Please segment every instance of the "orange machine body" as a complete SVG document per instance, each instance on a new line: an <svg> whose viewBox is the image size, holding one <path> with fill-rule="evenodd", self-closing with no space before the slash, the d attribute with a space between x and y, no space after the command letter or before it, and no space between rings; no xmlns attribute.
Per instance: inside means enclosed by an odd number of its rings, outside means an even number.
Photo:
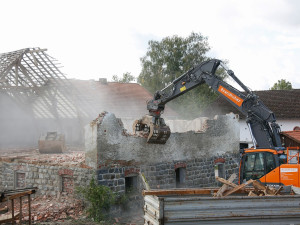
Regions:
<svg viewBox="0 0 300 225"><path fill-rule="evenodd" d="M292 185L300 188L300 175L299 152L299 148L294 148L290 147L283 151L279 151L271 149L245 149L242 156L240 163L239 180L239 184L250 179L259 179L263 184L268 185L286 185L284 186Z"/></svg>

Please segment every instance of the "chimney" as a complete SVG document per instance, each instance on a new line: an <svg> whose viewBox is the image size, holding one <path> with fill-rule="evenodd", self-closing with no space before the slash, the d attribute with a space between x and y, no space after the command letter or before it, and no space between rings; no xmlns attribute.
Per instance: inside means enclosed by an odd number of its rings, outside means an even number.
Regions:
<svg viewBox="0 0 300 225"><path fill-rule="evenodd" d="M99 82L102 84L107 85L108 81L107 83L107 78L99 78Z"/></svg>

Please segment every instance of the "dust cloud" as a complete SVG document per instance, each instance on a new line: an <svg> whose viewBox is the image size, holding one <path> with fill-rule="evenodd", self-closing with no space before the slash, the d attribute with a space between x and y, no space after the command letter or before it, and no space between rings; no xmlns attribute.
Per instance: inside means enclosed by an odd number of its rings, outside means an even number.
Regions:
<svg viewBox="0 0 300 225"><path fill-rule="evenodd" d="M48 132L56 132L60 134L65 134L67 144L76 145L83 143L82 121L77 117L62 118L64 117L55 118L49 114L43 114L41 109L46 106L38 104L28 97L23 96L22 102L18 102L14 97L11 97L1 92L0 97L0 104L1 108L0 115L0 150L15 149L24 149L37 148L39 139L42 134L46 134ZM49 102L49 105L54 105L58 102Z"/></svg>

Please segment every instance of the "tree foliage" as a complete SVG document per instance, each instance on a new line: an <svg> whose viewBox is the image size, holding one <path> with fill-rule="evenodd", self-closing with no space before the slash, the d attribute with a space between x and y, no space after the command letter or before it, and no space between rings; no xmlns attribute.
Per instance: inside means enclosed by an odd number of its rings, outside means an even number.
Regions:
<svg viewBox="0 0 300 225"><path fill-rule="evenodd" d="M97 185L94 179L93 178L90 182L89 186L85 188L83 187L78 187L77 189L78 193L82 194L85 199L89 204L88 209L87 207L88 216L94 220L94 221L99 222L103 220L107 220L109 216L109 210L112 205L115 204L116 194L113 193L109 187L100 185Z"/></svg>
<svg viewBox="0 0 300 225"><path fill-rule="evenodd" d="M139 83L152 93L163 88L192 67L210 58L206 55L210 48L206 37L199 33L191 33L187 38L176 36L163 38L161 41L150 40L148 43L148 50L145 56L141 58L142 70L138 78ZM196 88L181 96L169 103L172 108L174 109L185 118L193 118L199 116L200 112L205 106L216 98L217 94L206 85L202 85L201 87Z"/></svg>
<svg viewBox="0 0 300 225"><path fill-rule="evenodd" d="M284 80L286 79L280 79L282 80L277 80L279 81L275 83L271 88L271 90L290 90L292 89L292 85L291 82Z"/></svg>
<svg viewBox="0 0 300 225"><path fill-rule="evenodd" d="M134 81L137 79L129 72L125 72L127 73L123 73L123 76L121 78L116 75L113 75L112 79L114 82L125 83L131 83L129 82Z"/></svg>

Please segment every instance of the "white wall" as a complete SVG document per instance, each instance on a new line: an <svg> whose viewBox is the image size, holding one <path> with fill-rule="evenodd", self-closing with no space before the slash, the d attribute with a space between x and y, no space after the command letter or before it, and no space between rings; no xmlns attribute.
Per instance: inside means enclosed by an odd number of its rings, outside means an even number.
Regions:
<svg viewBox="0 0 300 225"><path fill-rule="evenodd" d="M248 143L251 145L252 145L252 141L248 126L247 125L245 120L239 120L240 130L240 141L243 143ZM300 127L300 119L298 120L277 120L277 122L281 128L281 131L292 131L296 125Z"/></svg>
<svg viewBox="0 0 300 225"><path fill-rule="evenodd" d="M193 120L178 120L180 119L174 120L170 120L166 119L165 122L170 128L171 132L174 133L181 133L189 131L193 131L201 133L201 132L205 132L207 128L207 122L208 118L206 117L200 117ZM134 119L126 118L122 118L122 121L125 129L130 133L134 132L132 126L135 120Z"/></svg>

